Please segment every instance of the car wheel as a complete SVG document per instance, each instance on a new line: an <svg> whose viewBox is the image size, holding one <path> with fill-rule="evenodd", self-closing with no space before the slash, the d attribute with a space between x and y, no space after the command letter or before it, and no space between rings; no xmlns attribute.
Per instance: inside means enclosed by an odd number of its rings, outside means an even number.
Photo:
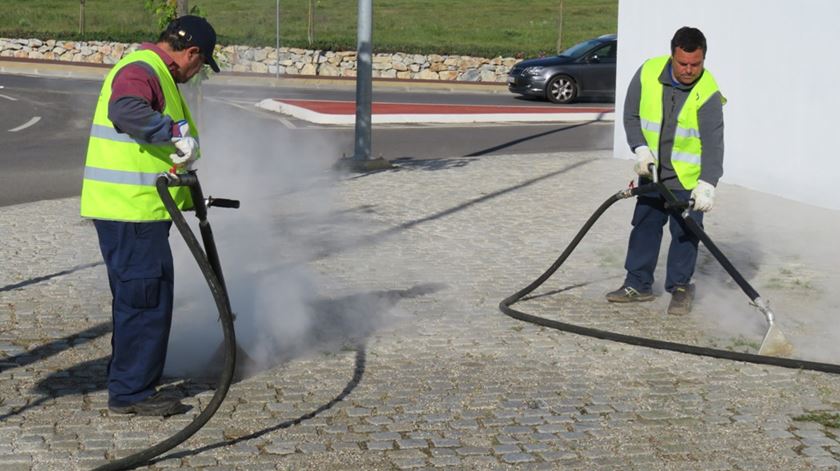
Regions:
<svg viewBox="0 0 840 471"><path fill-rule="evenodd" d="M558 75L549 81L546 88L546 98L552 102L555 103L563 104L572 102L577 96L578 92L576 82L570 77L566 75Z"/></svg>

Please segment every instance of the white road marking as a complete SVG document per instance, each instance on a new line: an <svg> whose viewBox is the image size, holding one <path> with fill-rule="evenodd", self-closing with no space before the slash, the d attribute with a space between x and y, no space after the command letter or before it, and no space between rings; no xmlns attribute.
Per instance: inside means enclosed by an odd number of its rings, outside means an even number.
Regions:
<svg viewBox="0 0 840 471"><path fill-rule="evenodd" d="M234 100L221 98L222 99L211 97L205 97L204 99L206 100L224 104L247 111L253 113L260 111L255 109L255 104L251 101ZM287 119L279 116L273 116L269 115L271 119L279 122L289 129L297 129L296 125Z"/></svg>
<svg viewBox="0 0 840 471"><path fill-rule="evenodd" d="M0 93L0 97L4 98L11 101L17 101L17 99L16 98L1 94ZM0 88L3 88L1 85Z"/></svg>
<svg viewBox="0 0 840 471"><path fill-rule="evenodd" d="M27 122L19 126L12 129L9 129L8 132L17 132L32 126L39 122L42 118L39 116L35 116Z"/></svg>

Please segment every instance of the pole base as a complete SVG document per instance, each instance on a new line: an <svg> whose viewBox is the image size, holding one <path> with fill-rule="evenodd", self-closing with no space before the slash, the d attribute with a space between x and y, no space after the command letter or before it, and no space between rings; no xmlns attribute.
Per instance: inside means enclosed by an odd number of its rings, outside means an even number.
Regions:
<svg viewBox="0 0 840 471"><path fill-rule="evenodd" d="M391 169L395 167L390 162L381 157L376 159L366 159L344 158L339 159L333 167L337 170L363 173L366 172Z"/></svg>

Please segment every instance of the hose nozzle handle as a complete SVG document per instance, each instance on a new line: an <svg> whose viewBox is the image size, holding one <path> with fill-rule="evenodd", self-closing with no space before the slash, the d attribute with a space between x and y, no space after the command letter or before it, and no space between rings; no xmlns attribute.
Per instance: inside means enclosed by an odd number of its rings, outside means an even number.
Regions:
<svg viewBox="0 0 840 471"><path fill-rule="evenodd" d="M231 199L222 198L218 198L208 197L206 201L206 206L208 207L213 206L217 207L238 209L240 206L240 201Z"/></svg>

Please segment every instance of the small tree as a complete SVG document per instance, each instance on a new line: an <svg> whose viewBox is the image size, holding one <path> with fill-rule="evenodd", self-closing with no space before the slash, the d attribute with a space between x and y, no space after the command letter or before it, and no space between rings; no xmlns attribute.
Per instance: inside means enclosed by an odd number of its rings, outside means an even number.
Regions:
<svg viewBox="0 0 840 471"><path fill-rule="evenodd" d="M309 5L308 14L308 22L307 37L309 46L311 46L314 41L315 29L315 0L309 0L308 5Z"/></svg>
<svg viewBox="0 0 840 471"><path fill-rule="evenodd" d="M562 29L564 17L564 4L563 0L560 0L559 7L559 14L557 22L558 28L556 48L558 55L562 50Z"/></svg>
<svg viewBox="0 0 840 471"><path fill-rule="evenodd" d="M80 0L80 8L79 29L79 33L83 35L85 32L85 0Z"/></svg>
<svg viewBox="0 0 840 471"><path fill-rule="evenodd" d="M188 0L145 0L145 9L153 14L157 19L159 29L165 28L168 23L176 18L189 14L204 16L203 12L196 4L192 8L188 8Z"/></svg>
<svg viewBox="0 0 840 471"><path fill-rule="evenodd" d="M177 17L179 17L184 16L189 14L188 0L177 0L176 7L176 11Z"/></svg>

